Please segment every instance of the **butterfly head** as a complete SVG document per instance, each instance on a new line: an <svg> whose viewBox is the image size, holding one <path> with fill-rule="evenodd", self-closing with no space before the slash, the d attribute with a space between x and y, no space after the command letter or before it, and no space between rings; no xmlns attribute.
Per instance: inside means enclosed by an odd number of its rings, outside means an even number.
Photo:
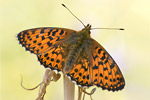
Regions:
<svg viewBox="0 0 150 100"><path fill-rule="evenodd" d="M90 33L91 27L92 26L88 24L88 25L84 27L81 31L78 32L79 37L83 40L91 37L90 36L91 31Z"/></svg>
<svg viewBox="0 0 150 100"><path fill-rule="evenodd" d="M86 31L89 32L90 35L91 25L90 24L86 24L88 25L84 27L86 28L81 29Z"/></svg>
<svg viewBox="0 0 150 100"><path fill-rule="evenodd" d="M87 38L91 37L90 36L91 31L90 33L91 27L91 25L90 24L86 24L88 25L84 27L86 28L83 28L80 32L79 30L79 35L83 36L83 37Z"/></svg>

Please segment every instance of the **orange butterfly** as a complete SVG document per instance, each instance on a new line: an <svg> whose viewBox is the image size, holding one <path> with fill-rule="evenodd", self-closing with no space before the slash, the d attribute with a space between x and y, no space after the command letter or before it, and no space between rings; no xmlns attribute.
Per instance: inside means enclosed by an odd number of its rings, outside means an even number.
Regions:
<svg viewBox="0 0 150 100"><path fill-rule="evenodd" d="M31 29L26 30L19 33L17 37L21 45L26 48L26 50L30 51L32 53L36 54L40 62L45 68L49 68L52 70L57 70L58 72L62 71L65 74L71 78L71 80L76 82L76 84L82 87L89 87L95 85L98 87L102 87L102 89L106 89L108 90L115 91L123 89L125 85L125 81L123 76L121 72L116 63L106 50L96 41L90 36L91 25L88 24L87 26L80 31L77 31L69 29L52 27L37 28Z"/></svg>

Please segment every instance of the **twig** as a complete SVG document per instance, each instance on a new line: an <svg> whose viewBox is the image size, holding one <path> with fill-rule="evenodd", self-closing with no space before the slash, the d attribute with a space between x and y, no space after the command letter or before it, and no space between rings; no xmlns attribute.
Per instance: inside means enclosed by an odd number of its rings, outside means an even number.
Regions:
<svg viewBox="0 0 150 100"><path fill-rule="evenodd" d="M71 81L68 77L64 75L64 100L74 100L75 84L71 82Z"/></svg>
<svg viewBox="0 0 150 100"><path fill-rule="evenodd" d="M79 86L78 89L78 100L81 100L83 90L82 92L82 90Z"/></svg>
<svg viewBox="0 0 150 100"><path fill-rule="evenodd" d="M92 92L87 92L85 88L79 87L78 88L78 100L81 100L82 94L83 91L84 95L83 93L83 99L82 100L84 100L85 96L85 94L89 95L91 99L92 100L93 100L92 97L92 96L96 90L96 88L94 88L90 91Z"/></svg>
<svg viewBox="0 0 150 100"><path fill-rule="evenodd" d="M23 79L21 75L21 85L24 89L29 90L33 90L39 87L40 86L39 92L38 96L36 100L44 100L44 96L46 93L46 89L48 85L49 85L51 81L55 81L55 82L60 78L61 74L57 73L57 74L49 69L48 67L45 72L45 74L43 80L40 84L33 88L29 88L31 89L24 87L22 83L23 83Z"/></svg>

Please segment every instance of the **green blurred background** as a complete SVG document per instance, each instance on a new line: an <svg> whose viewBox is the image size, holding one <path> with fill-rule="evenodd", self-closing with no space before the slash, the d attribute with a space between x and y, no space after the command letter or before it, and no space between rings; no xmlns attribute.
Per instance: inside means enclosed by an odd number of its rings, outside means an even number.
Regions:
<svg viewBox="0 0 150 100"><path fill-rule="evenodd" d="M94 93L93 98L95 100L149 100L150 96L150 63L149 65L150 57L150 4L150 0L0 0L0 100L35 100L38 94L38 89L33 91L28 91L24 89L20 86L21 78L22 74L24 81L24 86L31 88L41 82L45 71L45 68L37 61L37 57L35 55L25 51L18 42L16 37L19 32L26 29L40 27L61 27L68 28L76 30L80 30L83 28L82 24L69 13L66 9L61 6L61 3L65 3L72 11L76 16L84 22L84 24L90 24L94 27L120 27L125 28L125 31L103 30L92 30L92 37L98 41L112 56L118 64L125 78L126 82L126 86L122 91L116 92L112 92L104 91L100 88ZM63 77L57 82L53 82L48 86L46 95L45 96L45 100L63 100L64 96L63 87ZM90 100L90 96L86 96L86 100ZM77 91L75 95L77 100Z"/></svg>

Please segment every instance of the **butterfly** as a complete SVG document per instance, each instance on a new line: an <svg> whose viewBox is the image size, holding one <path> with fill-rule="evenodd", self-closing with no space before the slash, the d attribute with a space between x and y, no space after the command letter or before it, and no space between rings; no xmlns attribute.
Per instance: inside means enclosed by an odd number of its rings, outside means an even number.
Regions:
<svg viewBox="0 0 150 100"><path fill-rule="evenodd" d="M118 66L111 56L110 55L97 41L92 38L90 34L91 34L90 29L91 31L91 25L87 24L82 30L78 31L77 31L70 29L53 27L49 27L37 28L25 30L19 33L17 36L20 44L28 51L35 54L38 58L38 60L45 68L49 68L54 71L55 70L59 72L63 72L66 75L79 86L84 88L86 87L95 86L103 88L101 89L106 89L110 91L117 91L123 89L125 85L125 81L123 76Z"/></svg>

